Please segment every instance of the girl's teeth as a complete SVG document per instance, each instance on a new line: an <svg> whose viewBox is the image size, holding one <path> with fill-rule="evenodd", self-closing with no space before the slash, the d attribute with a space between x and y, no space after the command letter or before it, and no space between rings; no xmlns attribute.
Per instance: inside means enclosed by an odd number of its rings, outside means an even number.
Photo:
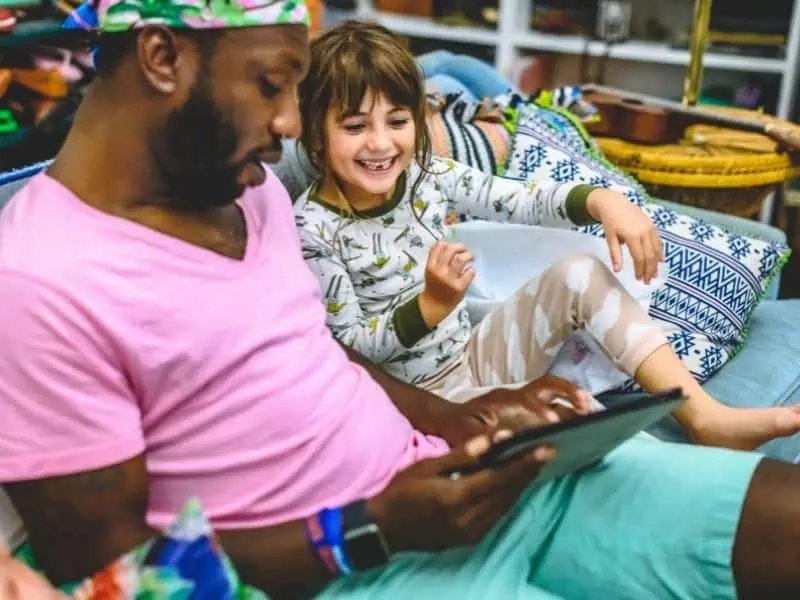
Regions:
<svg viewBox="0 0 800 600"><path fill-rule="evenodd" d="M384 161L360 161L367 169L376 171L380 171L389 169L392 163L392 158Z"/></svg>

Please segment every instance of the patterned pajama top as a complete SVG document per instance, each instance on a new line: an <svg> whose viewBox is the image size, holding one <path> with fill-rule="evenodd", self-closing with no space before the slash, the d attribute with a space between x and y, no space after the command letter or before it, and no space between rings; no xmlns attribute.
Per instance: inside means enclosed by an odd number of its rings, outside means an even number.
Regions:
<svg viewBox="0 0 800 600"><path fill-rule="evenodd" d="M566 228L591 222L586 206L588 195L596 188L581 184L543 183L539 185L492 176L450 160L435 158L424 172L415 162L400 179L390 202L378 208L357 213L344 211L320 198L314 185L295 203L295 215L306 262L318 279L330 329L340 341L384 368L388 373L415 385L424 384L450 369L460 360L472 330L464 301L447 317L432 329L427 326L420 313L418 298L424 287L424 275L429 251L436 242L446 238L449 223L474 219Z"/></svg>

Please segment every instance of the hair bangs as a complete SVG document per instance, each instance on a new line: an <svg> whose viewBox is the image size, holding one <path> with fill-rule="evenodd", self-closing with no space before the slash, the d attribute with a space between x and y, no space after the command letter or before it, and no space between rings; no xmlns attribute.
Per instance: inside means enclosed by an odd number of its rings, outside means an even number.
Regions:
<svg viewBox="0 0 800 600"><path fill-rule="evenodd" d="M364 99L370 94L373 104L382 97L396 107L408 109L415 113L419 110L424 110L424 105L420 107L420 99L424 97L424 90L420 84L420 75L416 70L416 63L403 64L404 61L386 60L387 53L371 53L364 47L354 56L340 55L338 64L333 65L334 71L330 80L332 85L331 96L334 105L338 110L340 117L346 117L370 110L373 106L363 107Z"/></svg>
<svg viewBox="0 0 800 600"><path fill-rule="evenodd" d="M431 144L426 121L427 101L422 71L402 40L380 25L355 21L346 21L313 40L311 44L311 60L309 74L301 84L299 92L300 108L303 125L301 140L314 166L324 171L324 122L326 113L332 109L340 119L370 111L372 107L362 105L368 96L375 103L382 97L397 108L408 109L412 114L416 129L415 152L417 163L424 168L430 160Z"/></svg>

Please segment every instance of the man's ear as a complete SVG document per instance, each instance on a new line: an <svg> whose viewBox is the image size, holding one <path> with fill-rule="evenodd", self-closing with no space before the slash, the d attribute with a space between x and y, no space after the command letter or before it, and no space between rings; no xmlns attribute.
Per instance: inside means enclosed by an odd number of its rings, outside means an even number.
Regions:
<svg viewBox="0 0 800 600"><path fill-rule="evenodd" d="M192 45L183 36L176 36L169 28L158 25L148 25L141 29L137 37L137 51L140 67L145 78L155 91L164 94L171 94L178 90L183 80L192 77L188 74L194 72L195 65L187 63L196 63L196 53Z"/></svg>

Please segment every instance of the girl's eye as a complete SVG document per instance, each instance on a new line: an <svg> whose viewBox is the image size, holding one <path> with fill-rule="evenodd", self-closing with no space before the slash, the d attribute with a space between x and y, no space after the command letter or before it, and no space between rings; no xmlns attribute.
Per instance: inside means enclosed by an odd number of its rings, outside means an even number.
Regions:
<svg viewBox="0 0 800 600"><path fill-rule="evenodd" d="M401 128L407 125L410 119L406 118L401 118L403 119L395 119L390 122L390 126L397 128Z"/></svg>
<svg viewBox="0 0 800 600"><path fill-rule="evenodd" d="M343 126L346 131L350 133L357 133L363 130L364 129L364 125L359 123L356 123L352 124L346 124Z"/></svg>
<svg viewBox="0 0 800 600"><path fill-rule="evenodd" d="M275 97L280 91L280 89L265 78L261 78L259 81L260 90L263 96L268 99Z"/></svg>

